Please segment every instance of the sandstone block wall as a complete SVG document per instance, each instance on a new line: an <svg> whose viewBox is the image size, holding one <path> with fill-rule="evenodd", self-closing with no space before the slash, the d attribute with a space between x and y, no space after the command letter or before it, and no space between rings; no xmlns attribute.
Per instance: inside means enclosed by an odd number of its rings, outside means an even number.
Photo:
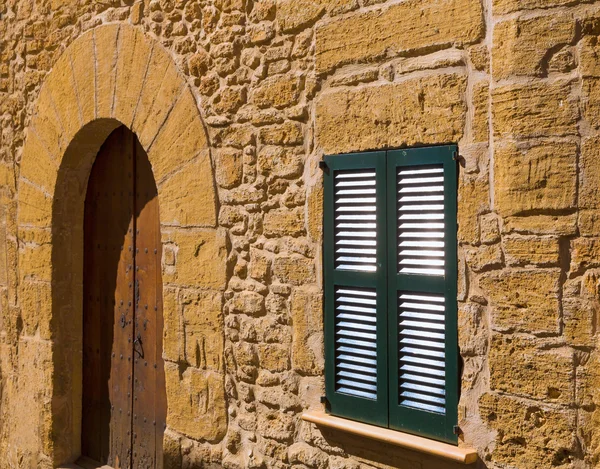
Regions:
<svg viewBox="0 0 600 469"><path fill-rule="evenodd" d="M597 346L600 290L600 1L562 0L5 0L0 8L0 468L51 468L69 458L55 411L65 408L77 376L61 367L65 332L78 334L64 318L80 313L80 306L54 301L62 297L77 298L77 279L55 278L62 262L80 262L81 252L56 252L50 206L85 185L87 168L71 168L76 182L66 188L47 176L56 172L56 161L24 158L24 154L64 153L63 143L47 137L53 132L74 134L85 121L114 112L135 129L146 147L160 129L154 169L161 192L166 366L169 412L165 446L166 468L295 469L451 468L456 466L435 458L317 428L300 420L303 409L319 409L323 388L322 279L322 180L318 164L324 154L427 144L458 143L461 156L459 191L459 337L463 365L460 409L461 443L478 449L480 468L592 468L600 464L600 354ZM196 147L206 131L209 147L189 163L179 159ZM87 62L70 58L96 57L95 68L104 79L91 83ZM171 105L186 85L191 92L164 123ZM127 44L114 62L97 51ZM77 90L96 90L78 95L79 108L73 106L64 83ZM75 214L61 213L74 232L81 228ZM41 85L54 89L54 102L44 102ZM205 126L186 119L198 106ZM70 70L63 75L44 85L51 70ZM94 34L94 44L79 40L86 34ZM205 266L223 263L223 271Z"/></svg>

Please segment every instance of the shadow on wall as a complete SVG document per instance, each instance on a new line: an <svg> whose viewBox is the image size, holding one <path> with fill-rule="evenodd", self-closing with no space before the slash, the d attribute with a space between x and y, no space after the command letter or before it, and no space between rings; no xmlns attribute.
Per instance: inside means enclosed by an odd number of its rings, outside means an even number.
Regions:
<svg viewBox="0 0 600 469"><path fill-rule="evenodd" d="M52 312L50 327L54 343L62 346L53 346L53 361L54 365L52 407L52 431L55 463L73 462L81 453L81 432L82 373L83 287L83 236L84 206L88 180L95 157L105 140L121 123L112 119L97 119L80 130L68 147L58 174L52 208Z"/></svg>

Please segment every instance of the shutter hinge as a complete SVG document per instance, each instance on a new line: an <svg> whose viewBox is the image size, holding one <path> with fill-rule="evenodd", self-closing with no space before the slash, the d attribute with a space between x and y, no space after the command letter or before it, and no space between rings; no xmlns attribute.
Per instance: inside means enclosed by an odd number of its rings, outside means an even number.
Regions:
<svg viewBox="0 0 600 469"><path fill-rule="evenodd" d="M456 426L453 426L453 434L458 436L458 435L462 434L462 431L458 425L454 425Z"/></svg>
<svg viewBox="0 0 600 469"><path fill-rule="evenodd" d="M464 158L457 152L459 151L453 151L452 158L455 161L459 163L463 163L464 162Z"/></svg>
<svg viewBox="0 0 600 469"><path fill-rule="evenodd" d="M322 160L320 161L319 162L319 168L322 170L327 170L328 168L328 167L327 163L323 160Z"/></svg>
<svg viewBox="0 0 600 469"><path fill-rule="evenodd" d="M323 404L325 408L325 412L328 413L330 413L331 407L330 403L326 396L321 396L320 399L321 404Z"/></svg>

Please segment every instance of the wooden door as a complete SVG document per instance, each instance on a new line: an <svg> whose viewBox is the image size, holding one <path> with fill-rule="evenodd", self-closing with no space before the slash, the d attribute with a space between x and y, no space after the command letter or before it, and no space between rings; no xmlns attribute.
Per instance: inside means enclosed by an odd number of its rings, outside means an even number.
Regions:
<svg viewBox="0 0 600 469"><path fill-rule="evenodd" d="M84 232L84 289L82 455L90 460L116 468L137 469L162 468L162 441L166 419L166 404L162 347L162 285L160 265L161 247L157 191L148 157L134 135L123 125L112 133L99 151L90 176L85 205Z"/></svg>

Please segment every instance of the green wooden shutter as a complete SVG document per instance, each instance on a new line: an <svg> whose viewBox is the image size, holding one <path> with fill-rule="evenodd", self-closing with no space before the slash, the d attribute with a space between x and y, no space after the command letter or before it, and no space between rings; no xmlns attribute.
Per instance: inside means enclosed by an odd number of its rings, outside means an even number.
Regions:
<svg viewBox="0 0 600 469"><path fill-rule="evenodd" d="M325 158L326 166L324 176L324 245L326 392L329 412L335 415L383 426L388 426L387 337L386 193L386 152L372 152L368 153L329 156Z"/></svg>
<svg viewBox="0 0 600 469"><path fill-rule="evenodd" d="M452 443L458 442L452 430L457 423L458 385L457 304L457 248L456 227L457 167L453 156L457 150L456 145L388 151L387 158L388 214L388 257L389 383L389 426L393 428Z"/></svg>

